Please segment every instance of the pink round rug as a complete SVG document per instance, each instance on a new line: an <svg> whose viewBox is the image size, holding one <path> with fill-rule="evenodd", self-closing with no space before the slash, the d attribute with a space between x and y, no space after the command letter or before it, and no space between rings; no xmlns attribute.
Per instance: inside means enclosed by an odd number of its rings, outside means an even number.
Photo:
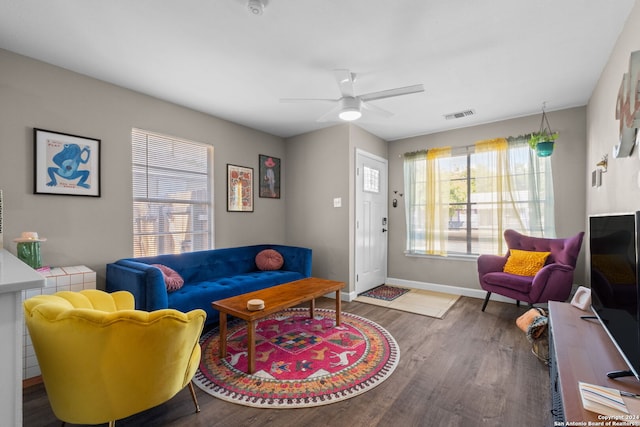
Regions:
<svg viewBox="0 0 640 427"><path fill-rule="evenodd" d="M229 324L227 344L228 353L225 359L219 359L219 335L217 327L201 337L202 357L199 369L194 378L195 384L204 391L223 400L254 407L289 408L318 406L336 402L356 396L373 388L389 377L398 364L400 353L396 341L385 329L370 320L345 312L341 313L341 326L335 327L335 310L316 309L315 319L309 319L309 309L292 308L267 317L256 325L256 372L252 375L246 374L247 366L246 322L237 320Z"/></svg>

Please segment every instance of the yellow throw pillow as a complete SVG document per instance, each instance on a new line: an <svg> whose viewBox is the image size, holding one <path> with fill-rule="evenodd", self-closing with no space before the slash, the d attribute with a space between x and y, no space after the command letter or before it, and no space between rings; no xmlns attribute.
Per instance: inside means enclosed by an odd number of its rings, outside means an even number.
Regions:
<svg viewBox="0 0 640 427"><path fill-rule="evenodd" d="M504 267L503 271L507 273L525 276L535 276L539 270L543 267L550 252L541 252L527 251L511 249L510 254Z"/></svg>

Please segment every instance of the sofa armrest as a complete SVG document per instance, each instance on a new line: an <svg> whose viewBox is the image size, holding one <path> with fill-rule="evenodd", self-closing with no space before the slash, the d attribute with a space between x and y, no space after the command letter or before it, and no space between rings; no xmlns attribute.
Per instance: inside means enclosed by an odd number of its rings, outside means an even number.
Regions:
<svg viewBox="0 0 640 427"><path fill-rule="evenodd" d="M478 272L480 277L488 273L495 272L499 272L503 271L505 265L507 260L507 256L502 256L485 254L478 256L477 261L477 266Z"/></svg>
<svg viewBox="0 0 640 427"><path fill-rule="evenodd" d="M280 253L284 259L284 264L282 269L289 271L293 271L301 273L305 277L310 277L312 268L312 250L308 248L279 245L275 245L271 247Z"/></svg>
<svg viewBox="0 0 640 427"><path fill-rule="evenodd" d="M534 277L529 295L532 300L546 301L547 300L564 301L569 297L572 289L573 283L574 268L568 265L557 263L544 266Z"/></svg>
<svg viewBox="0 0 640 427"><path fill-rule="evenodd" d="M158 268L148 264L126 259L123 259L107 265L106 276L106 291L111 292L122 290L128 291L134 295L136 305L136 309L141 310L150 311L168 308L168 299L166 287L162 273Z"/></svg>

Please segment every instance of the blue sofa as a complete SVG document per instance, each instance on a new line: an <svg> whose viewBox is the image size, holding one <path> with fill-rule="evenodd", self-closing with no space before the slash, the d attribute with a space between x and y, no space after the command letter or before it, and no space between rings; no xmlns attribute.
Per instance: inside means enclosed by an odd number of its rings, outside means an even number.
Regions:
<svg viewBox="0 0 640 427"><path fill-rule="evenodd" d="M219 312L211 307L210 302L297 280L311 276L312 252L309 248L279 245L256 245L250 246L217 249L185 253L121 259L106 266L106 290L110 292L125 290L131 292L135 299L136 309L150 311L166 308L172 308L185 312L198 308L206 310L207 316L206 325L219 322ZM278 270L259 270L255 261L256 255L264 249L274 249L282 255L285 264ZM184 284L180 289L168 292L160 269L150 264L160 264L175 270L184 280Z"/></svg>

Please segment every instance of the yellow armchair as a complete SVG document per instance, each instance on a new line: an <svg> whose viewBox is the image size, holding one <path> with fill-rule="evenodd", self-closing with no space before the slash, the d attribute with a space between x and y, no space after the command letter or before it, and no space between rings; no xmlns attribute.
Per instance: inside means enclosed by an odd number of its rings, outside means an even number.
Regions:
<svg viewBox="0 0 640 427"><path fill-rule="evenodd" d="M85 290L78 292L63 291L52 295L40 295L25 300L23 304L26 322L38 361L49 400L56 417L64 422L79 424L95 424L109 422L111 426L118 420L156 406L170 399L188 384L198 413L199 408L191 381L199 365L201 353L199 341L206 315L203 310L194 310L186 314L172 309L164 309L151 312L135 310L133 295L125 291L109 293L98 290Z"/></svg>

